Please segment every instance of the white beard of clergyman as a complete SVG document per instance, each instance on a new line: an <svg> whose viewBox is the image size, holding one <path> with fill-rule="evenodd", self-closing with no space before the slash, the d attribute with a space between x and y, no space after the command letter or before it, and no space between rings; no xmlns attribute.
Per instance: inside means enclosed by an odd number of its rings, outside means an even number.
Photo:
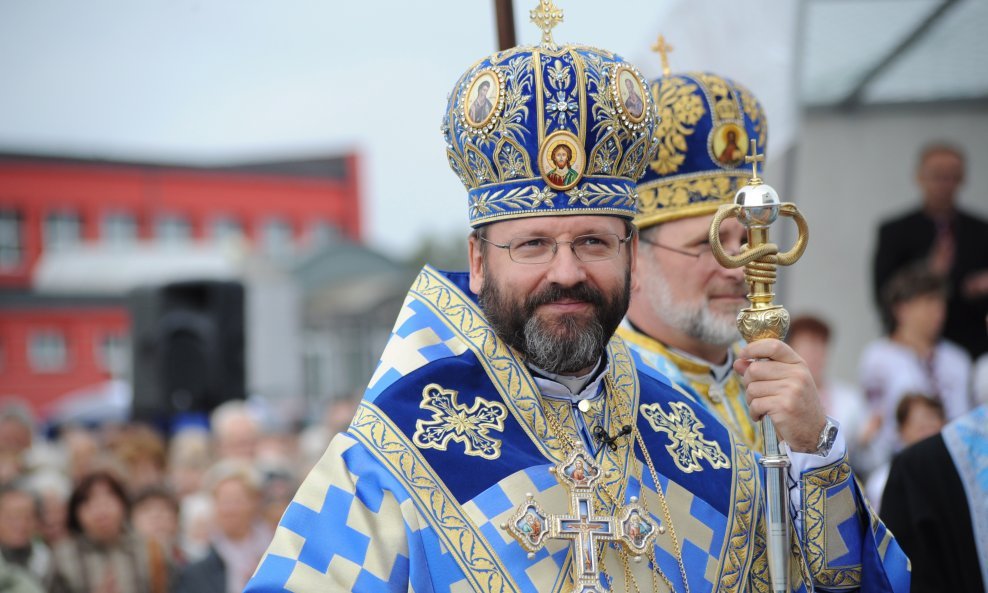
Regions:
<svg viewBox="0 0 988 593"><path fill-rule="evenodd" d="M655 314L666 324L691 337L705 343L726 346L741 338L736 325L736 313L732 316L716 314L709 309L709 303L705 295L702 300L695 303L683 303L675 301L669 288L670 284L659 265L655 264L651 273L647 275L643 282L648 301Z"/></svg>

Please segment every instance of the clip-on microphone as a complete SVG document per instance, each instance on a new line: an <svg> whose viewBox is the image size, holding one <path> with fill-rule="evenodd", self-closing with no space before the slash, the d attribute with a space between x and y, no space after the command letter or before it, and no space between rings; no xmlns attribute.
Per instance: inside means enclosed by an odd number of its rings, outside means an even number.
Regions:
<svg viewBox="0 0 988 593"><path fill-rule="evenodd" d="M607 434L603 427L598 425L593 430L593 434L595 439L610 447L612 451L617 451L617 446L615 442L620 437L631 434L632 430L630 425L624 425L621 430L612 436Z"/></svg>

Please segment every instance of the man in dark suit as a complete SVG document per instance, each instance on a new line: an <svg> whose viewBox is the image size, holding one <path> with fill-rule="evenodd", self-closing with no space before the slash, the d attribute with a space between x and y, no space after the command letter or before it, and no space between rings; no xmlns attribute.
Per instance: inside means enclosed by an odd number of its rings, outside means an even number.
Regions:
<svg viewBox="0 0 988 593"><path fill-rule="evenodd" d="M948 278L950 293L943 336L966 349L973 359L988 350L988 338L985 331L985 319L988 312L988 222L960 210L956 204L956 192L964 180L965 156L959 148L943 143L926 145L921 152L917 169L917 182L922 192L922 206L917 209L883 223L880 228L873 268L873 286L876 302L881 303L881 292L888 279L904 266L925 259L932 271Z"/></svg>
<svg viewBox="0 0 988 593"><path fill-rule="evenodd" d="M189 565L179 573L177 580L171 589L172 593L200 593L215 592L220 593L226 590L226 568L224 562L215 548L210 547L208 554L204 558Z"/></svg>

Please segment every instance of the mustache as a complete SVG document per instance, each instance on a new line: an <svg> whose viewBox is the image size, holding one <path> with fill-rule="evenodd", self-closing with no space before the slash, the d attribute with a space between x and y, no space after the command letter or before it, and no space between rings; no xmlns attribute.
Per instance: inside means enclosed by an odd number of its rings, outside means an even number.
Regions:
<svg viewBox="0 0 988 593"><path fill-rule="evenodd" d="M533 294L527 298L525 304L526 312L529 316L540 306L563 300L569 300L586 302L594 305L599 308L605 304L603 294L583 282L571 287L563 287L557 284L551 284L541 291Z"/></svg>
<svg viewBox="0 0 988 593"><path fill-rule="evenodd" d="M730 296L742 298L746 298L748 293L748 285L742 280L735 283L720 284L713 286L713 292L725 296Z"/></svg>

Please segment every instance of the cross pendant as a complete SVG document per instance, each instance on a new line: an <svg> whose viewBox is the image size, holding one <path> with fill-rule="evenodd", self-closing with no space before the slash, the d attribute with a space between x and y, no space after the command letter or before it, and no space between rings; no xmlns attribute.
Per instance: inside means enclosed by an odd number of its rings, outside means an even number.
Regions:
<svg viewBox="0 0 988 593"><path fill-rule="evenodd" d="M572 550L574 581L573 593L606 593L601 587L597 552L601 544L610 541L620 541L637 562L647 552L656 532L656 527L645 509L634 496L615 516L596 515L594 508L594 486L601 476L601 469L584 450L574 450L569 456L550 469L570 493L570 509L567 515L553 515L546 512L530 493L526 494L526 501L520 505L507 523L502 525L528 553L531 560L550 538L569 540Z"/></svg>

